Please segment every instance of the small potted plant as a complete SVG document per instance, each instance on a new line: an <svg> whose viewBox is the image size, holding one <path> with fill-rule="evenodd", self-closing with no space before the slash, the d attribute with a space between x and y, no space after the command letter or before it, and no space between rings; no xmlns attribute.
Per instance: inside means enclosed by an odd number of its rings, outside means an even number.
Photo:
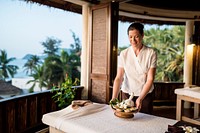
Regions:
<svg viewBox="0 0 200 133"><path fill-rule="evenodd" d="M57 103L58 103L58 107L61 108L61 109L66 107L71 104L71 102L75 99L76 93L76 88L77 90L76 86L78 85L79 81L78 79L75 79L74 83L71 78L67 77L63 83L62 82L60 86L53 86L53 87L51 92L55 94L52 97L53 100Z"/></svg>

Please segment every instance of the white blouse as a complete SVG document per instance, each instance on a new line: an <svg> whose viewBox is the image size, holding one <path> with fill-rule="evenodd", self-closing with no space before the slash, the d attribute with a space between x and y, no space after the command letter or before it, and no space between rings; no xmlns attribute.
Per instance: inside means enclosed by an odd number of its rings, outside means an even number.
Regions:
<svg viewBox="0 0 200 133"><path fill-rule="evenodd" d="M151 48L144 45L143 46L141 50L137 57L134 52L132 46L129 47L121 52L119 58L118 67L120 67L124 68L125 74L124 73L124 78L121 89L123 92L131 94L133 91L135 96L139 96L142 89L147 79L147 74L149 69L152 68L156 68L157 62L157 55L155 51ZM154 88L153 84L149 92L149 93L153 91Z"/></svg>

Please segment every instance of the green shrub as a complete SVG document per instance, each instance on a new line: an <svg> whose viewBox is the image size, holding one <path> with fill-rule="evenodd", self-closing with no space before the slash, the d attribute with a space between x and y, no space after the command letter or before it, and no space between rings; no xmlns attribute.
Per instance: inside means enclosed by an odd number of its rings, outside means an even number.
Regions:
<svg viewBox="0 0 200 133"><path fill-rule="evenodd" d="M75 79L74 83L71 78L66 78L64 82L60 84L62 85L58 86L53 86L52 90L51 92L55 94L52 97L53 100L57 103L58 103L58 107L63 108L64 108L71 104L71 103L74 99L76 94L76 89L78 89L74 86L78 86L77 85L79 81L78 79Z"/></svg>

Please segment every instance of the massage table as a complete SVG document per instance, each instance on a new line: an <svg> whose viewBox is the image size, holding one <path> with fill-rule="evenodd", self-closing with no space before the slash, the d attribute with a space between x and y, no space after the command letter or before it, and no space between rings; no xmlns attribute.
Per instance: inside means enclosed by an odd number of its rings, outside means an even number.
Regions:
<svg viewBox="0 0 200 133"><path fill-rule="evenodd" d="M74 110L71 105L61 110L53 112L48 113L43 115L42 120L43 123L49 126L49 132L52 133L164 133L168 130L168 125L173 125L178 122L177 121L177 120L170 119L142 113L136 113L133 118L121 118L114 115L114 112L110 106L106 104L93 103L93 104L78 108L78 109Z"/></svg>

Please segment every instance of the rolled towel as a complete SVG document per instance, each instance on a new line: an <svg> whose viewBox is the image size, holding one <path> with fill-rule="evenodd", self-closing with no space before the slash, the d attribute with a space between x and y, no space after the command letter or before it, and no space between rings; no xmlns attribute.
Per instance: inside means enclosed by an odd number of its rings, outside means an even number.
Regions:
<svg viewBox="0 0 200 133"><path fill-rule="evenodd" d="M73 110L74 109L78 109L80 107L86 106L91 104L94 103L89 100L73 100L71 105L72 105Z"/></svg>

